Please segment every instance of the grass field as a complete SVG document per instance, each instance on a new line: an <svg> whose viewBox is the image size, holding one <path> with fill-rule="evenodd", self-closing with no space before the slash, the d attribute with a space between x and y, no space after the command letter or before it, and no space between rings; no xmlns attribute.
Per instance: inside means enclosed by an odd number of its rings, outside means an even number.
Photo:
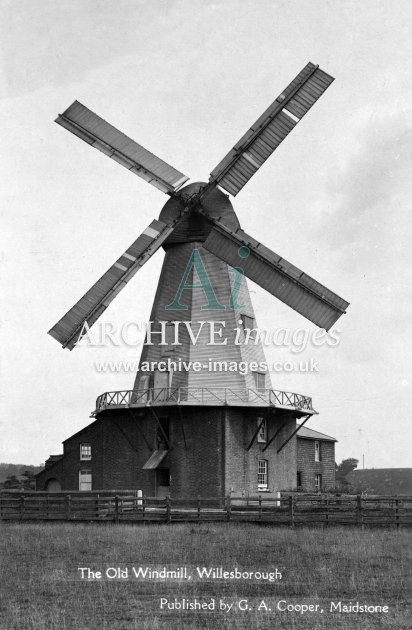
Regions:
<svg viewBox="0 0 412 630"><path fill-rule="evenodd" d="M0 523L0 630L51 629L101 630L175 628L277 628L311 630L349 628L410 629L410 602L411 531L402 530L321 528L275 528L250 524L151 525L45 524L24 524ZM266 572L278 568L283 578L270 582L260 579L196 580L196 566ZM194 579L158 581L135 580L131 567L173 568L185 566ZM389 613L358 613L330 612L330 601L337 602L389 606ZM160 610L161 597L171 602L183 599L216 605L213 611ZM81 580L78 566L102 571L103 580ZM129 579L107 579L104 574L108 567L128 569ZM317 612L279 611L289 604L320 605ZM220 600L226 604L234 603L230 612L219 612ZM251 610L239 610L239 600L247 600ZM267 608L257 609L263 600Z"/></svg>

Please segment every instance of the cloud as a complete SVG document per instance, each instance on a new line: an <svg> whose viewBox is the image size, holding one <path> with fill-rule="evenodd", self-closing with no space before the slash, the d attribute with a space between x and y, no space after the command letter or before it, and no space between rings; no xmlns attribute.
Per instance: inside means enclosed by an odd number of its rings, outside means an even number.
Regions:
<svg viewBox="0 0 412 630"><path fill-rule="evenodd" d="M405 115L384 116L378 119L372 118L358 140L359 151L349 157L344 167L336 173L335 179L329 183L329 195L338 200L338 204L331 205L332 209L324 220L322 229L327 229L339 236L341 247L357 248L362 247L373 248L376 243L375 238L378 237L381 243L391 241L391 236L397 233L402 237L405 225L399 225L400 220L407 218L408 209L404 203L411 193L410 177L412 137L412 128Z"/></svg>

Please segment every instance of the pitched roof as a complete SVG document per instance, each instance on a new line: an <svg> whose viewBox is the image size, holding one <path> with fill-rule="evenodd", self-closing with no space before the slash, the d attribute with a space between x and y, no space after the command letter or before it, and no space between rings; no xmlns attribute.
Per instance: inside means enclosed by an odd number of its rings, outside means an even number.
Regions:
<svg viewBox="0 0 412 630"><path fill-rule="evenodd" d="M318 440L331 441L336 442L337 440L335 438L306 427L304 426L298 431L297 436L298 438L313 439Z"/></svg>

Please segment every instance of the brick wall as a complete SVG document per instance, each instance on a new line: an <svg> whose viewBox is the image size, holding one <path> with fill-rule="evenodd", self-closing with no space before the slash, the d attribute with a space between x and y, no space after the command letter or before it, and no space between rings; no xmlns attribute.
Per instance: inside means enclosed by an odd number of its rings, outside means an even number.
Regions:
<svg viewBox="0 0 412 630"><path fill-rule="evenodd" d="M79 490L79 469L88 469L92 471L92 490L109 489L142 489L145 493L150 495L154 494L154 478L149 471L142 471L141 468L148 458L153 450L155 438L155 428L153 419L146 415L134 418L122 410L118 413L112 412L105 412L93 423L64 442L64 458L53 465L48 467L37 476L36 487L39 491L46 487L48 479L55 478L59 481L63 490ZM80 446L83 442L91 445L92 456L90 461L80 461ZM143 432L150 447L149 449L142 436Z"/></svg>
<svg viewBox="0 0 412 630"><path fill-rule="evenodd" d="M37 490L44 490L48 480L54 478L59 481L63 490L79 490L79 469L90 469L92 473L92 490L141 489L146 496L155 496L155 470L141 470L156 447L157 421L148 409L133 417L123 410L103 412L96 421L64 442L64 458L53 465L48 467L37 476ZM169 418L170 443L174 446L160 465L169 469L171 477L171 491L175 497L219 496L223 495L223 439L222 408L185 408L180 411L175 408L156 408L155 412L160 419ZM91 461L80 461L80 443L90 443L92 451Z"/></svg>
<svg viewBox="0 0 412 630"><path fill-rule="evenodd" d="M223 468L224 464L224 434L223 427L224 409L220 407L182 407L180 419L178 409L174 408L171 425L171 434L173 449L170 453L171 491L172 496L179 497L218 497L224 494ZM183 430L186 442L186 448L183 436Z"/></svg>
<svg viewBox="0 0 412 630"><path fill-rule="evenodd" d="M296 485L296 466L297 450L301 461L310 462L311 456L307 449L314 448L312 440L299 440L307 443L302 449L296 448L296 437L292 438L279 454L277 450L293 431L297 420L280 412L274 413L270 410L249 408L196 407L156 407L154 411L162 422L168 419L171 449L161 465L170 471L170 494L175 497L216 497L228 494L256 496L258 492L258 459L268 460L268 495L273 496L276 491L294 489ZM37 478L37 490L45 489L48 479L55 478L60 482L62 490L79 490L79 470L83 468L92 470L92 490L104 490L141 489L146 496L154 496L156 492L156 471L141 469L157 446L156 435L158 430L156 420L149 409L133 410L133 418L129 411L122 409L102 412L96 421L64 442L64 458L45 469ZM264 444L256 440L248 451L247 447L258 425L258 418L267 413L267 434L268 440L285 423L284 427L269 447L263 452ZM92 461L80 461L80 443L91 444ZM324 482L328 482L326 461L322 461L319 470L324 476ZM329 443L324 448L325 457ZM312 465L311 474L316 471Z"/></svg>
<svg viewBox="0 0 412 630"><path fill-rule="evenodd" d="M319 473L322 477L322 490L327 490L335 486L335 442L320 440L320 453L321 461L315 462L315 439L309 439L297 438L297 469L301 474L301 490L310 492L315 491L315 475Z"/></svg>
<svg viewBox="0 0 412 630"><path fill-rule="evenodd" d="M293 431L296 425L295 418L285 419L281 413L276 415L272 413L267 414L267 433L268 441L285 421L286 425L268 448L264 451L265 443L259 443L256 438L249 450L247 448L258 426L258 418L266 414L267 409L238 409L228 408L226 412L225 450L226 454L225 469L225 491L234 495L253 496L258 495L258 459L265 459L268 463L268 491L265 496L273 496L276 491L293 489L296 482L296 437L292 438L280 453L276 451Z"/></svg>

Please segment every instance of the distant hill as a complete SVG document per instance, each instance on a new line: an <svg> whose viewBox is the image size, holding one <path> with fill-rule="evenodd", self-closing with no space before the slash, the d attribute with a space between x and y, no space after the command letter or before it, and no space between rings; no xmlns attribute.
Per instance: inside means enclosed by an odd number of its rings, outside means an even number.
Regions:
<svg viewBox="0 0 412 630"><path fill-rule="evenodd" d="M375 469L355 470L349 473L346 478L356 489L368 491L378 494L395 494L412 495L412 468L385 468L383 469Z"/></svg>
<svg viewBox="0 0 412 630"><path fill-rule="evenodd" d="M0 485L10 476L14 475L18 477L23 474L24 471L30 471L35 474L41 470L43 466L26 465L22 464L16 464L0 463Z"/></svg>

